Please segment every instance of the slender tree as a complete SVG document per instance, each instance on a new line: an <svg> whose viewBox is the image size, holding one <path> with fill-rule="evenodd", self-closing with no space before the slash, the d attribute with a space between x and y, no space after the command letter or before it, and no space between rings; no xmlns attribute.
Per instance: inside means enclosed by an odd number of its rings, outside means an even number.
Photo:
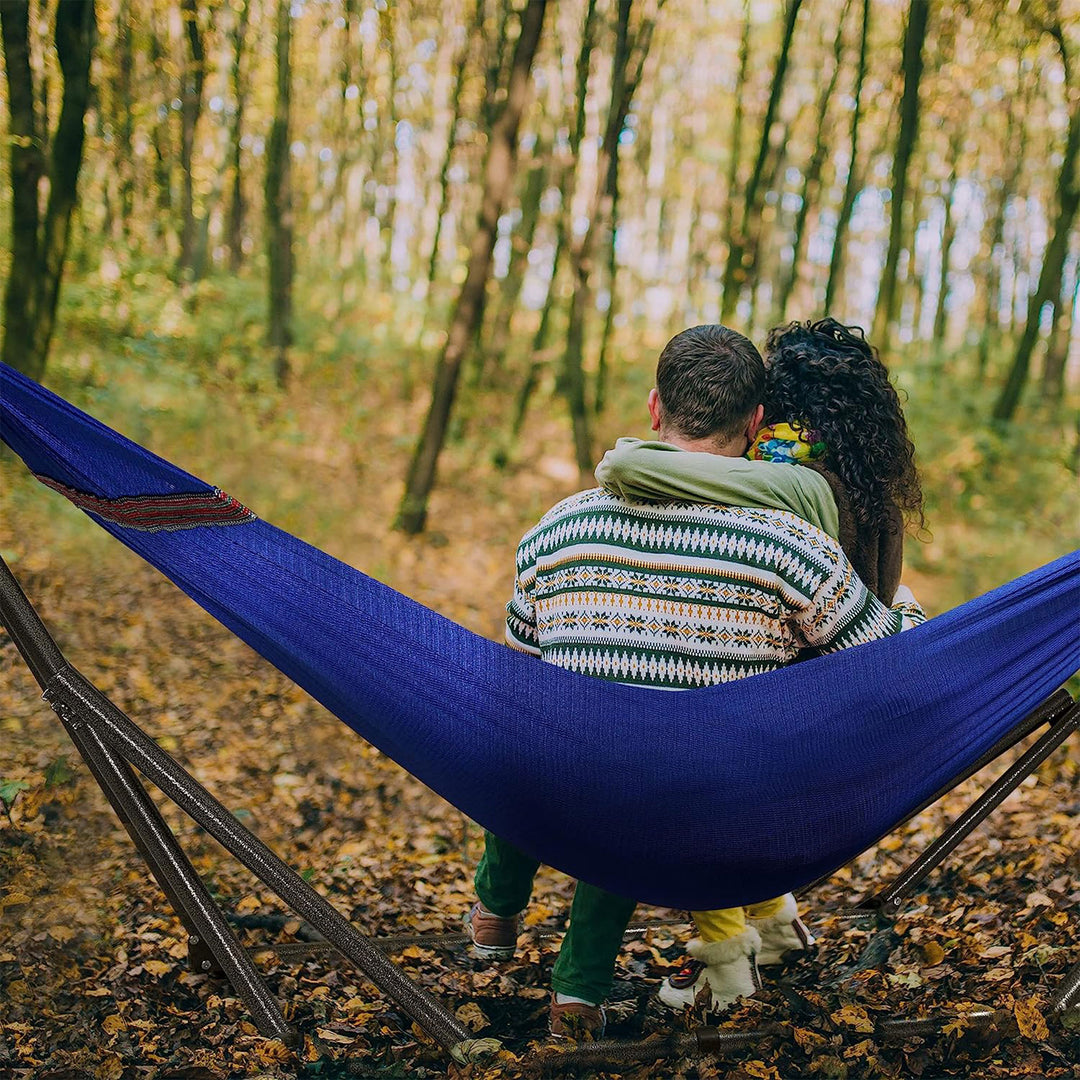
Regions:
<svg viewBox="0 0 1080 1080"><path fill-rule="evenodd" d="M844 268L846 235L860 183L858 164L860 122L862 115L862 97L867 65L870 0L862 0L862 11L859 56L853 92L853 104L849 143L849 156L843 196L838 212L827 282L824 309L826 313L831 313L841 285Z"/></svg>
<svg viewBox="0 0 1080 1080"><path fill-rule="evenodd" d="M521 16L521 26L510 68L506 99L491 130L485 164L483 199L472 244L466 277L453 312L446 342L436 366L431 403L424 428L411 462L396 525L412 534L422 531L426 519L428 498L435 479L438 459L444 443L463 358L480 325L499 216L512 189L519 125L529 94L532 63L538 47L547 0L528 0Z"/></svg>
<svg viewBox="0 0 1080 1080"><path fill-rule="evenodd" d="M581 141L584 135L587 116L587 98L591 59L595 33L596 0L586 0L578 53L574 70L574 117L564 145L557 147L554 156L556 164L554 184L559 192L561 212L556 222L556 231L549 284L539 323L532 342L529 365L517 397L513 415L511 441L515 441L522 429L532 395L539 381L541 366L551 358L548 343L557 296L558 277L572 227L572 205L574 196L575 172Z"/></svg>
<svg viewBox="0 0 1080 1080"><path fill-rule="evenodd" d="M526 172L520 200L521 216L518 228L511 237L511 255L496 314L492 322L490 341L484 351L497 360L505 354L509 342L511 318L517 307L526 272L528 256L532 249L536 231L540 218L540 204L550 165L550 143L539 136L533 147L529 166Z"/></svg>
<svg viewBox="0 0 1080 1080"><path fill-rule="evenodd" d="M900 294L897 288L897 272L899 257L907 235L904 209L906 200L909 168L917 140L919 115L919 88L923 67L923 53L931 0L911 0L904 40L902 65L904 85L900 109L901 122L894 156L891 185L889 242L879 289L872 336L880 352L887 352L889 330L896 317Z"/></svg>
<svg viewBox="0 0 1080 1080"><path fill-rule="evenodd" d="M455 60L455 77L451 97L451 113L444 151L439 172L439 199L435 222L435 228L429 256L427 274L427 297L432 296L436 276L440 243L444 221L449 208L450 172L457 139L457 131L461 114L462 95L466 78L472 34L466 30L464 39ZM483 0L477 0L474 19L477 31L482 29L483 15Z"/></svg>
<svg viewBox="0 0 1080 1080"><path fill-rule="evenodd" d="M232 36L233 56L230 79L234 102L229 141L231 160L231 186L226 228L226 238L229 250L229 266L234 272L238 270L243 260L243 231L246 208L243 190L241 158L241 139L247 95L247 81L242 66L246 33L250 12L250 0L240 0L234 7L234 20Z"/></svg>
<svg viewBox="0 0 1080 1080"><path fill-rule="evenodd" d="M1043 370L1040 391L1042 403L1054 410L1061 404L1065 390L1065 374L1072 338L1076 308L1080 300L1080 256L1072 260L1072 281L1066 284L1060 301L1056 308L1054 323L1047 349Z"/></svg>
<svg viewBox="0 0 1080 1080"><path fill-rule="evenodd" d="M478 0L479 25L485 48L485 90L481 115L485 130L490 130L496 120L505 84L505 68L511 51L507 48L511 13L513 5L499 0L493 0L495 16L490 37L484 32L487 24L485 0Z"/></svg>
<svg viewBox="0 0 1080 1080"><path fill-rule="evenodd" d="M991 348L1000 345L1001 335L1002 273L1006 219L1010 200L1016 195L1024 163L1027 157L1028 127L1026 120L1032 87L1037 80L1023 78L1024 57L1022 49L1017 57L1017 93L1006 95L1006 120L1003 141L1005 171L995 188L982 264L983 272L980 276L983 281L981 308L983 316L977 352L977 376L980 383L984 381L988 370Z"/></svg>
<svg viewBox="0 0 1080 1080"><path fill-rule="evenodd" d="M181 78L181 154L182 188L180 250L177 266L178 271L193 270L197 227L195 215L193 165L195 133L201 113L206 70L205 50L195 0L180 0L186 47L184 65Z"/></svg>
<svg viewBox="0 0 1080 1080"><path fill-rule="evenodd" d="M601 335L596 376L596 390L594 400L594 411L598 414L602 413L606 404L607 378L609 366L608 360L617 310L617 298L616 281L618 268L617 247L616 243L619 208L619 155L617 149L610 159L607 176L606 197L609 207L605 241L606 259L607 303ZM688 293L691 286L688 279Z"/></svg>
<svg viewBox="0 0 1080 1080"><path fill-rule="evenodd" d="M155 114L151 137L154 154L154 189L156 193L156 231L163 237L167 234L171 237L171 221L173 204L171 165L173 158L169 120L169 101L172 96L171 90L159 85ZM156 74L161 72L167 53L152 10L149 22L150 55L150 67ZM168 230L161 226L166 221L170 226Z"/></svg>
<svg viewBox="0 0 1080 1080"><path fill-rule="evenodd" d="M1038 338L1043 311L1046 306L1060 303L1063 270L1068 253L1069 237L1080 203L1080 178L1077 171L1080 158L1080 95L1073 86L1070 59L1062 24L1057 21L1042 28L1054 39L1060 54L1069 104L1069 125L1057 185L1057 215L1043 258L1037 287L1030 297L1025 324L1007 378L993 409L993 419L1004 421L1013 419L1022 397L1028 378L1031 359Z"/></svg>
<svg viewBox="0 0 1080 1080"><path fill-rule="evenodd" d="M56 128L49 141L44 123L45 108L40 118L35 100L29 36L30 6L27 0L0 3L0 25L8 87L11 202L11 262L4 300L4 334L0 354L5 362L38 380L43 376L53 331L83 152L85 117L90 96L90 67L96 27L94 0L71 0L56 6L54 40L63 80L62 103ZM42 214L39 197L42 178L48 180L48 197Z"/></svg>
<svg viewBox="0 0 1080 1080"><path fill-rule="evenodd" d="M278 0L276 26L276 95L274 116L267 147L265 194L269 275L268 344L274 352L275 372L279 386L285 386L289 376L288 349L292 342L292 287L294 270L292 200L290 184L291 38L291 0Z"/></svg>
<svg viewBox="0 0 1080 1080"><path fill-rule="evenodd" d="M771 149L771 135L784 88L795 27L802 0L787 0L783 33L763 122L757 156L742 201L742 210L737 226L730 235L727 261L725 266L721 314L721 322L728 323L735 310L739 294L748 277L748 257L752 257L753 239L751 233L757 231L762 201L765 193L764 177L766 165Z"/></svg>
<svg viewBox="0 0 1080 1080"><path fill-rule="evenodd" d="M778 321L782 322L786 316L788 304L797 281L805 250L806 226L811 206L816 205L820 192L822 170L829 150L827 120L829 106L835 90L841 66L844 32L852 0L846 0L838 22L834 41L830 74L819 95L815 117L815 146L809 162L804 172L800 202L793 229L792 247L793 253L789 272L784 276L779 289L777 308Z"/></svg>
<svg viewBox="0 0 1080 1080"><path fill-rule="evenodd" d="M134 130L133 91L134 58L132 42L132 17L130 0L121 0L116 27L117 67L115 84L116 100L115 104L119 113L117 129L115 166L120 179L119 189L120 217L123 235L130 235L135 191L133 138Z"/></svg>
<svg viewBox="0 0 1080 1080"><path fill-rule="evenodd" d="M743 7L742 28L739 51L739 65L734 91L734 103L728 163L725 186L726 213L724 231L724 238L727 248L724 282L727 280L727 267L732 265L732 255L739 241L736 235L739 224L736 214L737 201L736 196L742 149L742 131L744 120L744 101L750 53L751 14L750 0L744 0Z"/></svg>
<svg viewBox="0 0 1080 1080"><path fill-rule="evenodd" d="M597 162L596 186L591 198L585 231L579 242L570 246L570 260L573 288L560 383L571 413L577 464L583 475L589 474L594 466L583 360L585 320L592 299L591 278L596 233L601 223L611 220L614 186L609 172L630 104L640 82L651 43L656 17L664 1L659 0L652 14L643 16L637 31L631 39L629 25L632 0L618 0L616 41L612 67L611 98Z"/></svg>
<svg viewBox="0 0 1080 1080"><path fill-rule="evenodd" d="M378 5L381 43L387 54L389 90L386 99L389 123L383 127L384 140L381 157L382 173L389 180L386 184L386 205L380 221L380 245L383 280L390 281L397 201L398 165L397 130L399 119L397 93L399 77L399 60L397 34L399 18L397 9L399 0L385 0L384 4Z"/></svg>
<svg viewBox="0 0 1080 1080"><path fill-rule="evenodd" d="M940 345L944 342L947 325L949 286L949 268L952 249L956 237L955 196L958 174L958 166L963 137L963 128L956 117L951 117L954 127L949 142L949 176L942 186L942 196L944 212L938 271L939 286L935 310L933 333L934 341Z"/></svg>

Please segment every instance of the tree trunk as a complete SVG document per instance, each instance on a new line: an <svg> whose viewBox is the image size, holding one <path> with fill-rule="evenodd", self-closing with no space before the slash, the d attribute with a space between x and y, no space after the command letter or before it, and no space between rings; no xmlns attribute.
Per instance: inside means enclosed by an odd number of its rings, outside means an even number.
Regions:
<svg viewBox="0 0 1080 1080"><path fill-rule="evenodd" d="M367 97L369 70L364 58L364 43L358 32L357 0L344 0L344 23L340 62L340 106L338 114L338 143L337 172L330 202L331 214L338 213L338 225L334 237L334 264L339 273L340 296L339 308L345 305L347 295L355 286L350 272L356 258L358 229L353 215L356 201L349 182L350 174L359 160L362 139L373 145L375 139L357 134L355 123L358 118L362 132L364 119L363 107ZM359 72L355 73L354 60L358 62ZM359 202L362 208L364 201L362 193Z"/></svg>
<svg viewBox="0 0 1080 1080"><path fill-rule="evenodd" d="M730 141L730 152L725 190L726 206L724 237L727 249L723 282L727 282L727 267L731 265L731 257L738 241L737 229L741 226L736 217L736 189L741 156L742 130L744 114L743 104L750 51L750 37L751 23L750 0L744 0L742 27L739 55L739 68L734 91L734 108ZM737 296L732 299L730 310L734 309ZM722 288L726 293L726 286L722 283ZM720 307L723 312L723 296Z"/></svg>
<svg viewBox="0 0 1080 1080"><path fill-rule="evenodd" d="M532 249L536 229L540 216L540 204L548 171L550 146L538 139L533 149L532 160L526 175L521 198L521 218L518 230L511 238L511 256L488 346L485 351L497 360L505 355L510 338L510 326L525 278L528 256Z"/></svg>
<svg viewBox="0 0 1080 1080"><path fill-rule="evenodd" d="M1044 254L1038 285L1028 304L1026 322L1005 384L993 410L993 419L1007 421L1013 418L1018 407L1028 378L1031 357L1038 337L1042 311L1046 304L1059 304L1064 264L1068 250L1069 235L1080 201L1080 180L1077 176L1078 157L1080 153L1080 100L1072 100L1067 140L1058 181L1058 213L1050 239ZM1068 68L1066 64L1066 82L1068 86Z"/></svg>
<svg viewBox="0 0 1080 1080"><path fill-rule="evenodd" d="M629 56L629 22L632 0L618 0L615 48L612 62L610 102L603 140L597 163L596 193L591 200L587 229L579 244L570 243L569 252L573 288L559 386L567 401L571 419L576 460L580 474L586 477L594 465L589 415L586 400L586 380L583 363L585 318L591 299L590 279L596 220L602 195L607 189L611 163L618 150L618 134L624 122L629 102L627 67Z"/></svg>
<svg viewBox="0 0 1080 1080"><path fill-rule="evenodd" d="M858 167L859 129L862 111L861 106L863 88L867 65L867 47L870 9L870 0L862 0L862 17L859 58L853 96L853 105L850 140L850 156L844 191L838 214L828 275L824 308L825 314L831 314L843 280L846 236L860 182Z"/></svg>
<svg viewBox="0 0 1080 1080"><path fill-rule="evenodd" d="M609 204L607 235L606 239L608 304L603 323L597 367L594 411L598 416L603 412L606 402L607 389L608 359L617 309L616 296L616 281L618 266L616 242L619 206L619 174L618 170L619 156L617 152L610 159L607 181L607 197ZM692 284L688 279L687 288L689 293Z"/></svg>
<svg viewBox="0 0 1080 1080"><path fill-rule="evenodd" d="M389 76L389 89L387 100L389 115L388 140L384 143L381 164L389 171L390 179L386 185L387 195L384 218L380 224L382 279L384 286L388 283L393 287L393 273L392 260L397 200L397 186L399 179L397 136L398 120L396 90L399 75L396 33L397 23L396 0L388 0L378 8L380 29L388 54Z"/></svg>
<svg viewBox="0 0 1080 1080"><path fill-rule="evenodd" d="M1029 102L1020 92L1033 81L1019 77L1015 95L1008 96L1006 128L1003 146L1008 168L991 216L990 237L985 261L984 324L977 351L977 377L980 385L985 381L988 369L991 347L999 343L1002 335L1000 314L1002 283L1003 244L1009 201L1016 192L1027 150L1028 130L1025 119ZM1020 131L1014 141L1014 129L1017 125ZM1019 73L1021 57L1017 57L1017 67Z"/></svg>
<svg viewBox="0 0 1080 1080"><path fill-rule="evenodd" d="M901 121L893 165L891 188L889 244L879 289L872 335L877 348L884 354L888 348L888 335L897 313L899 294L897 287L897 264L905 237L905 221L904 206L907 193L908 168L917 139L919 114L919 87L923 66L923 48L926 37L930 0L911 0L903 51L904 87L901 104Z"/></svg>
<svg viewBox="0 0 1080 1080"><path fill-rule="evenodd" d="M909 234L897 267L898 288L902 294L897 304L897 318L902 318L904 293L910 295L912 299L911 331L913 340L921 339L922 316L926 290L926 269L917 258L917 241L920 223L924 220L923 208L927 198L919 192L919 184L917 180L912 186L913 194Z"/></svg>
<svg viewBox="0 0 1080 1080"><path fill-rule="evenodd" d="M655 17L644 17L632 44L629 35L629 20L632 0L618 0L617 38L612 67L611 99L597 163L596 188L591 197L586 231L580 242L570 247L570 265L572 273L573 290L561 376L561 388L567 400L572 420L576 461L583 476L590 474L594 465L583 361L585 318L592 301L591 278L595 236L599 224L610 219L611 203L609 172L629 107L642 75L655 23Z"/></svg>
<svg viewBox="0 0 1080 1080"><path fill-rule="evenodd" d="M125 237L130 236L134 197L134 158L133 145L134 123L132 82L133 78L134 62L132 43L132 14L129 0L122 0L118 14L117 33L118 64L116 85L118 106L120 114L117 132L116 168L120 178L119 197L122 230Z"/></svg>
<svg viewBox="0 0 1080 1080"><path fill-rule="evenodd" d="M44 372L44 357L36 356L33 344L36 317L35 288L38 263L39 226L38 187L44 171L44 161L34 104L34 92L29 43L29 1L0 4L0 27L2 31L10 116L9 136L12 203L10 270L5 293L5 329L2 355L5 362L38 380Z"/></svg>
<svg viewBox="0 0 1080 1080"><path fill-rule="evenodd" d="M956 229L954 210L955 191L958 172L957 166L964 128L958 122L950 142L950 172L943 195L944 207L944 218L940 251L939 274L939 287L936 304L933 331L934 342L939 347L943 346L947 325L947 309L949 265L952 246L955 239Z"/></svg>
<svg viewBox="0 0 1080 1080"><path fill-rule="evenodd" d="M90 95L90 67L96 26L93 0L75 0L57 5L54 38L63 80L61 112L49 147L48 198L43 219L39 214L38 185L45 171L43 149L45 129L36 118L29 44L29 4L21 1L0 4L0 24L9 88L12 203L12 262L5 295L5 332L0 354L5 362L38 380L43 376L54 325L83 151L85 118Z"/></svg>
<svg viewBox="0 0 1080 1080"><path fill-rule="evenodd" d="M161 222L170 220L172 214L171 165L173 158L170 145L169 110L167 102L172 95L167 91L158 102L151 136L154 153L154 181L156 192L156 218L154 222L155 235L164 240L166 233L161 227ZM162 46L160 37L151 20L150 37L150 63L153 71L160 73L166 53ZM172 234L171 222L167 233L171 240Z"/></svg>
<svg viewBox="0 0 1080 1080"><path fill-rule="evenodd" d="M274 350L276 378L279 386L285 387L289 377L288 351L292 338L293 229L290 182L291 30L291 0L278 0L276 28L276 73L277 79L275 111L267 147L267 165L265 188L269 274L269 302L267 343Z"/></svg>
<svg viewBox="0 0 1080 1080"><path fill-rule="evenodd" d="M246 81L242 76L242 62L244 45L250 10L250 0L239 0L239 9L234 11L233 54L231 81L235 105L235 110L230 128L231 188L226 228L226 240L229 251L229 267L234 273L238 271L243 261L243 230L246 207L243 192L241 164L241 139L246 99Z"/></svg>
<svg viewBox="0 0 1080 1080"><path fill-rule="evenodd" d="M762 181L771 146L770 136L782 96L790 54L790 49L801 0L787 0L784 30L762 128L760 143L754 166L744 194L742 211L737 230L732 230L725 268L720 322L727 324L735 310L740 292L747 278L748 269L745 260L751 249L751 230L756 230L761 207L760 202L764 194Z"/></svg>
<svg viewBox="0 0 1080 1080"><path fill-rule="evenodd" d="M572 226L572 206L577 158L586 123L586 106L588 83L594 35L596 0L587 0L575 70L574 100L575 104L574 122L569 131L566 148L555 151L555 158L558 162L555 184L560 194L560 212L556 222L556 233L551 274L539 325L532 343L529 366L517 398L512 426L511 443L515 442L521 431L532 395L539 380L540 366L548 360L547 343L557 296L558 276Z"/></svg>
<svg viewBox="0 0 1080 1080"><path fill-rule="evenodd" d="M491 130L485 164L484 192L465 279L455 307L444 348L437 364L429 413L410 466L396 525L412 535L423 530L426 518L427 503L435 477L438 460L445 438L464 355L482 320L486 285L490 269L499 216L512 189L519 125L529 94L532 63L538 47L547 0L528 0L521 17L521 29L514 51L505 103Z"/></svg>
<svg viewBox="0 0 1080 1080"><path fill-rule="evenodd" d="M1041 403L1054 411L1062 404L1065 390L1065 374L1070 348L1076 307L1080 297L1080 257L1074 261L1071 288L1066 288L1056 309L1054 322L1044 364L1041 387Z"/></svg>
<svg viewBox="0 0 1080 1080"><path fill-rule="evenodd" d="M429 310L434 288L443 223L449 206L449 177L456 140L456 133L461 113L461 98L468 67L471 35L468 29L461 50L457 58L455 78L451 101L451 119L439 175L439 200L427 274L427 299ZM478 28L482 30L483 14L483 0L477 0L475 20Z"/></svg>
<svg viewBox="0 0 1080 1080"><path fill-rule="evenodd" d="M806 237L806 225L811 204L816 204L820 191L821 174L828 151L826 123L829 104L834 93L841 66L844 30L852 0L846 0L839 19L833 47L833 65L828 82L819 96L815 121L815 148L804 174L801 199L793 231L793 253L790 271L785 275L781 285L777 304L778 322L785 321L789 301L798 279L800 265L804 254Z"/></svg>
<svg viewBox="0 0 1080 1080"><path fill-rule="evenodd" d="M484 30L486 22L485 13L485 0L478 0L478 17L481 37L485 42L485 92L481 114L485 130L490 130L496 120L502 95L507 52L507 43L510 13L513 5L502 0L495 0L495 10L496 14L494 36L488 41Z"/></svg>
<svg viewBox="0 0 1080 1080"><path fill-rule="evenodd" d="M205 55L202 38L199 28L196 0L180 0L187 48L182 78L181 101L182 135L181 140L181 165L183 176L180 247L177 272L192 269L196 234L193 173L194 140L202 105L202 96L205 79Z"/></svg>
<svg viewBox="0 0 1080 1080"><path fill-rule="evenodd" d="M747 233L748 243L742 260L747 279L751 284L749 291L749 309L745 327L750 335L756 331L758 306L764 288L763 283L779 279L779 257L777 252L777 264L766 273L762 272L760 267L765 236L760 215ZM762 201L771 193L777 194L777 210L780 204L779 179L784 170L792 129L797 126L802 109L792 121L784 123L768 168L768 174L761 183Z"/></svg>

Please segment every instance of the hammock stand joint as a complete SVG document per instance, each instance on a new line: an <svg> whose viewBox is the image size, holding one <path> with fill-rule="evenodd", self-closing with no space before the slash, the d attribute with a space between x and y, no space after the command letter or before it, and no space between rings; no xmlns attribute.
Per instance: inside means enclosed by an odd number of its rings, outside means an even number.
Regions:
<svg viewBox="0 0 1080 1080"><path fill-rule="evenodd" d="M197 972L227 977L262 1034L295 1046L300 1039L278 1003L138 778L135 769L156 786L325 939L325 943L353 963L459 1063L482 1059L500 1047L498 1039L477 1039L441 1002L414 982L380 949L378 939L365 938L344 916L244 826L227 809L66 660L6 564L0 558L0 619L20 654L187 931L189 967ZM844 914L852 918L891 917L931 871L1080 725L1080 705L1060 689L1020 722L977 761L912 812L909 819L1043 725L1049 729L922 854L889 885ZM541 1054L547 1064L597 1064L685 1055L715 1055L742 1050L769 1033L766 1026L748 1030L704 1028L658 1040L606 1040ZM1080 966L1079 962L1065 975L1052 1000L1054 1011L1063 1012L1080 1003ZM937 1031L933 1018L915 1021L889 1020L879 1025L879 1038L905 1033L912 1023Z"/></svg>

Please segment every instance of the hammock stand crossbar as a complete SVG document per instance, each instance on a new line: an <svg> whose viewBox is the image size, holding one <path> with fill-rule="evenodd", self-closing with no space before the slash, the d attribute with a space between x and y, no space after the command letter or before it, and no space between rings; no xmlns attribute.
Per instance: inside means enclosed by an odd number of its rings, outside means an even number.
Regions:
<svg viewBox="0 0 1080 1080"><path fill-rule="evenodd" d="M417 984L380 948L380 939L366 938L344 916L249 830L151 738L67 661L4 561L0 557L0 619L54 711L188 933L188 963L193 971L226 976L262 1034L295 1047L300 1039L253 962L253 955L274 947L245 950L139 779L136 769L226 849L326 941L326 945L354 963L367 978L461 1064L487 1056L500 1045L497 1040L479 1039L440 1002ZM970 767L923 803L906 821L1045 724L1049 729L926 850L887 886L844 914L856 918L891 917L925 877L1080 725L1080 705L1060 689L1014 727ZM754 1029L728 1030L707 1027L661 1040L609 1040L542 1054L547 1064L595 1064L686 1055L717 1055L742 1050L772 1032L769 1024ZM1080 962L1065 975L1052 1000L1052 1008L1061 1013L1080 1003ZM879 1038L889 1038L892 1026L909 1022L892 1020L879 1025ZM935 1019L915 1020L931 1034ZM990 1012L968 1016L969 1020L989 1019ZM446 944L456 935L431 935Z"/></svg>

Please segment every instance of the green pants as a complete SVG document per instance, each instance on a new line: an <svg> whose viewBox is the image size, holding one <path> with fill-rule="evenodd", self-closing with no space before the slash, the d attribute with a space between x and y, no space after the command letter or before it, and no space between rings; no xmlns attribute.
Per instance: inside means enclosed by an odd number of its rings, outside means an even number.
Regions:
<svg viewBox="0 0 1080 1080"><path fill-rule="evenodd" d="M615 961L626 929L636 906L636 901L621 897L579 881L576 886L568 929L552 973L552 987L557 992L598 1004L605 999L612 987ZM507 917L524 910L530 898L534 876L540 863L508 843L486 831L484 853L475 875L476 894L485 909L494 914Z"/></svg>

